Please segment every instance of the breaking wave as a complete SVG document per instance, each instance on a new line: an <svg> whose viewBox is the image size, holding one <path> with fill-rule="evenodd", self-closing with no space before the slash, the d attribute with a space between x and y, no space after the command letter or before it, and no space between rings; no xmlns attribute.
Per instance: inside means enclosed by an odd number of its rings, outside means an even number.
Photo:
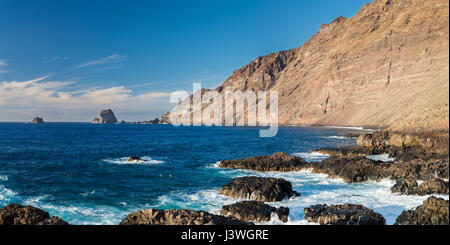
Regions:
<svg viewBox="0 0 450 245"><path fill-rule="evenodd" d="M128 161L130 157L126 157L111 159L104 159L103 161L110 163L125 165L154 165L163 163L165 162L161 160L151 159L153 158L146 156L141 157L142 160L138 160Z"/></svg>

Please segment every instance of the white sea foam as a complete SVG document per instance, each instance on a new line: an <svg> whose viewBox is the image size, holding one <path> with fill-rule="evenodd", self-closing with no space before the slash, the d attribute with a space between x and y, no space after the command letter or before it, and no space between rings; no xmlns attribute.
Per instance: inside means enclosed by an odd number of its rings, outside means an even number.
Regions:
<svg viewBox="0 0 450 245"><path fill-rule="evenodd" d="M348 139L344 136L325 136L321 138L334 139Z"/></svg>
<svg viewBox="0 0 450 245"><path fill-rule="evenodd" d="M393 224L400 213L404 210L415 208L423 203L430 196L416 196L392 194L390 190L395 181L387 179L378 182L372 181L361 183L347 184L341 178L331 179L325 174L314 174L308 171L290 172L262 172L247 170L228 169L219 172L230 177L254 176L267 177L283 178L291 182L294 190L300 192L302 196L284 200L280 202L269 202L268 204L275 207L285 206L290 208L289 222L285 224L306 225L313 225L314 223L306 222L304 215L304 208L317 204L360 204L372 209L381 214L386 218L388 224ZM222 206L240 201L242 199L235 199L224 196L218 194L219 188L211 188L213 189L201 190L194 192L174 192L159 197L157 207L160 208L189 208L197 210L203 210L217 214L220 212ZM278 218L274 218L267 222L262 222L257 224L283 224ZM449 200L448 195L439 195L437 196Z"/></svg>
<svg viewBox="0 0 450 245"><path fill-rule="evenodd" d="M371 129L367 129L363 127L359 127L345 126L324 126L328 128L343 129L357 130L368 131L375 131L377 130Z"/></svg>
<svg viewBox="0 0 450 245"><path fill-rule="evenodd" d="M129 161L128 161L130 157L126 157L111 159L104 159L103 161L116 164L127 165L154 165L163 163L165 162L161 160L151 159L153 158L146 156L144 156L140 158L146 161L137 160Z"/></svg>
<svg viewBox="0 0 450 245"><path fill-rule="evenodd" d="M395 158L389 158L389 155L387 154L381 154L379 155L372 155L366 156L367 158L377 161L390 162L395 160Z"/></svg>
<svg viewBox="0 0 450 245"><path fill-rule="evenodd" d="M7 175L0 175L0 181L8 182L7 181L9 180Z"/></svg>
<svg viewBox="0 0 450 245"><path fill-rule="evenodd" d="M291 155L295 156L300 157L305 160L310 162L314 162L321 161L331 156L329 154L325 154L318 152L301 152L299 153L294 153Z"/></svg>
<svg viewBox="0 0 450 245"><path fill-rule="evenodd" d="M2 205L3 206L7 205L13 197L17 195L18 194L10 189L9 189L2 185L0 185L0 202Z"/></svg>

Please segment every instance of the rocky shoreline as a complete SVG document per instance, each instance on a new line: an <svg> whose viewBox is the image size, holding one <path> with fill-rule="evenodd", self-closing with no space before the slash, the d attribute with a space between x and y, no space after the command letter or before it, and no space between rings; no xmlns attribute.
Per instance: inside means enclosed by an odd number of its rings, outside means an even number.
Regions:
<svg viewBox="0 0 450 245"><path fill-rule="evenodd" d="M315 173L327 174L331 178L342 178L347 184L368 181L378 181L388 178L396 181L390 192L402 195L418 195L449 194L449 173L448 134L410 134L382 131L358 136L357 146L342 148L324 148L313 151L329 154L330 157L319 162L308 162L301 158L278 152L268 156L257 156L245 159L223 160L218 164L222 168L244 169L265 172L294 172L308 169ZM288 222L289 208L283 207L275 208L264 202L277 202L291 198L301 198L300 194L293 190L291 183L281 178L274 178L249 176L235 178L219 190L219 194L238 199L236 203L223 206L220 215L206 212L186 209L163 210L153 209L141 210L128 215L120 224L125 225L250 225L254 222L262 222L269 221L275 217L284 222ZM384 217L370 209L358 204L347 203L334 205L320 204L313 205L304 209L306 221L327 225L383 225L387 222ZM396 219L395 225L449 225L449 201L431 195L423 204L412 210L403 211ZM24 207L17 204L12 204L0 210L0 224L64 225L68 223L57 217L51 217L44 211L30 206ZM391 161L376 161L366 157L375 154L387 154L395 159ZM130 161L142 160L131 157Z"/></svg>

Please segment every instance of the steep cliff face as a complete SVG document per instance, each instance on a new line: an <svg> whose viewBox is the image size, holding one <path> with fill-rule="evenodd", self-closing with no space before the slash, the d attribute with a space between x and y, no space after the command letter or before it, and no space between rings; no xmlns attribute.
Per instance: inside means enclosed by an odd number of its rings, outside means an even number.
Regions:
<svg viewBox="0 0 450 245"><path fill-rule="evenodd" d="M445 0L376 0L364 6L353 18L339 17L329 24L324 24L317 33L300 47L259 57L246 66L236 71L216 90L220 92L227 90L255 91L264 90L274 90L279 92L279 124L311 124L326 125L371 126L400 130L449 129L449 123L449 2Z"/></svg>

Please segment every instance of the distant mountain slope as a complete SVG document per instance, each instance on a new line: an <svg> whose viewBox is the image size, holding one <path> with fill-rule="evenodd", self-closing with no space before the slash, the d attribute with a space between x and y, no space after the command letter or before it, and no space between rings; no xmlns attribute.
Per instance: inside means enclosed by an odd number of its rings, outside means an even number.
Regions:
<svg viewBox="0 0 450 245"><path fill-rule="evenodd" d="M236 71L216 90L220 92L227 90L277 90L279 98L279 124L309 124L355 126L371 126L410 130L421 129L449 129L449 0L375 0L371 3L367 4L352 18L339 17L329 24L324 24L319 31L299 48L275 53L257 58L244 67Z"/></svg>

